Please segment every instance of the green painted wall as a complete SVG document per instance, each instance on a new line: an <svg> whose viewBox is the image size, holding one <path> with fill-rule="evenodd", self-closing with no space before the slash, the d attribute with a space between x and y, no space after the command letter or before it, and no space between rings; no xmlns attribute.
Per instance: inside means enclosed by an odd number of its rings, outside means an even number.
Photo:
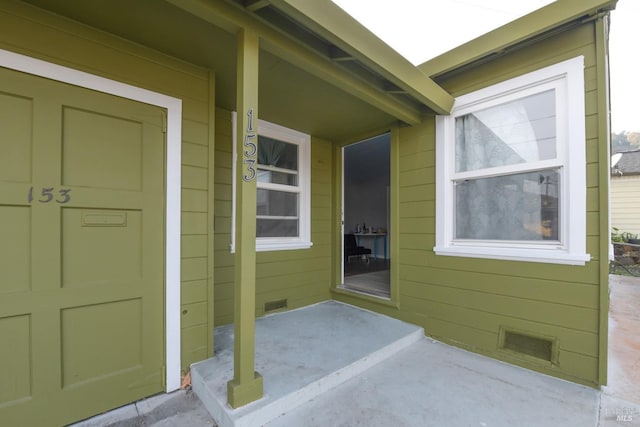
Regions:
<svg viewBox="0 0 640 427"><path fill-rule="evenodd" d="M427 119L421 126L401 129L400 140L400 316L421 323L427 335L455 345L543 372L586 384L598 384L600 275L599 218L599 195L598 145L607 141L598 141L599 118L596 103L596 65L594 24L588 24L564 34L440 82L451 93L459 95L580 55L585 55L587 158L587 249L593 259L585 267L438 256L432 250L435 240L435 128L433 119ZM540 362L513 355L498 349L500 326L556 339L559 347L559 363Z"/></svg>
<svg viewBox="0 0 640 427"><path fill-rule="evenodd" d="M330 299L329 288L332 264L331 240L333 201L331 189L333 176L332 143L312 137L311 146L311 204L312 220L311 225L313 245L311 249L265 252L258 252L257 257L256 284L256 316L264 315L264 302L286 299L289 309L303 306ZM232 118L230 112L219 108L216 113L215 196L215 310L215 325L231 323L233 319L234 254L230 253L232 198Z"/></svg>
<svg viewBox="0 0 640 427"><path fill-rule="evenodd" d="M212 353L212 340L207 331L212 329L211 318L212 301L208 296L212 287L208 266L213 261L208 247L209 231L207 217L212 205L208 202L212 189L209 165L209 93L210 77L207 71L107 34L22 4L8 2L0 4L0 48L13 51L179 98L183 99L182 194L182 285L181 289L182 366L186 367Z"/></svg>
<svg viewBox="0 0 640 427"><path fill-rule="evenodd" d="M598 373L602 344L601 300L605 284L606 253L601 258L602 201L606 199L606 186L598 185L607 173L598 160L602 157L604 115L598 107L602 77L596 62L596 25L592 23L510 54L485 65L439 82L455 96L579 55L585 55L587 155L587 248L593 260L583 267L435 256L432 250L435 240L435 129L433 116L416 127L398 127L399 154L392 173L397 175L393 190L398 199L397 229L391 253L398 254L394 263L393 303L382 304L335 292L333 297L422 325L427 335L496 358L578 382L594 385L603 382L603 375ZM233 320L234 255L230 253L231 231L231 113L227 110L210 108L212 80L210 72L124 40L18 3L0 3L0 47L183 99L182 196L182 365L187 366L212 354L211 328ZM312 136L312 249L259 253L257 257L256 316L264 315L264 302L287 298L290 309L332 298L330 291L339 269L338 217L339 203L337 152L333 143ZM500 326L558 339L560 361L554 365L519 358L497 350Z"/></svg>
<svg viewBox="0 0 640 427"><path fill-rule="evenodd" d="M606 143L606 115L599 111L598 105L604 98L597 91L605 78L602 72L598 75L596 48L599 44L596 24L592 22L553 38L510 54L464 73L440 79L439 83L456 96L580 55L585 56L587 213L587 250L592 259L584 266L575 266L439 256L434 255L435 234L435 119L428 116L420 126L399 128L399 184L393 188L398 193L399 205L398 271L391 276L399 278L392 285L392 294L398 293L398 299L391 304L334 291L334 298L423 326L427 335L456 346L558 377L593 386L606 383L606 336L601 336L602 330L606 331L606 312L600 310L609 303L600 299L607 295L607 254L601 255L600 235L608 235L599 212L604 209L600 200L607 200L607 186L600 183L608 178L599 161ZM558 340L558 360L555 364L513 354L499 349L499 333L501 327L541 337Z"/></svg>

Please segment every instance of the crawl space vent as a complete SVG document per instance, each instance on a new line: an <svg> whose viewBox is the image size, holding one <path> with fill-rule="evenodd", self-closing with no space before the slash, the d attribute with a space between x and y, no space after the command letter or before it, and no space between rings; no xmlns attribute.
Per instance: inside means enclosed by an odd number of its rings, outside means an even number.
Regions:
<svg viewBox="0 0 640 427"><path fill-rule="evenodd" d="M553 342L551 340L545 339L510 331L505 331L504 333L503 348L509 350L547 361L552 361Z"/></svg>
<svg viewBox="0 0 640 427"><path fill-rule="evenodd" d="M287 299L280 299L282 300L277 300L266 302L265 301L264 308L264 312L267 313L287 308Z"/></svg>

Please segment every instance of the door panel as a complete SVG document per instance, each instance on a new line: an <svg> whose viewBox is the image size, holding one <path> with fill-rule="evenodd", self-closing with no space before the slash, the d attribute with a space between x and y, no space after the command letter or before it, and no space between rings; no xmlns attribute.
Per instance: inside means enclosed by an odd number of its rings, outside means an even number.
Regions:
<svg viewBox="0 0 640 427"><path fill-rule="evenodd" d="M62 388L69 387L107 375L116 375L127 370L133 370L142 365L142 303L140 298L117 301L63 309L61 319L62 343L62 363L63 369ZM118 345L114 347L113 342L118 340Z"/></svg>
<svg viewBox="0 0 640 427"><path fill-rule="evenodd" d="M64 134L62 150L63 162L63 183L67 185L140 191L142 186L141 164L143 147L143 141L140 137L143 131L142 123L98 113L93 111L89 112L67 107L63 109ZM112 134L117 134L118 138L114 140Z"/></svg>
<svg viewBox="0 0 640 427"><path fill-rule="evenodd" d="M31 160L33 117L32 113L33 103L31 99L11 94L0 92L0 139L2 146L2 154L0 158L0 181L29 182L31 175Z"/></svg>
<svg viewBox="0 0 640 427"><path fill-rule="evenodd" d="M142 271L142 216L140 210L120 210L84 209L64 208L62 212L62 287L112 286L118 284L135 283L139 285L143 278Z"/></svg>
<svg viewBox="0 0 640 427"><path fill-rule="evenodd" d="M4 244L0 245L0 270L6 279L0 281L0 295L6 292L28 291L30 284L30 270L29 255L31 251L30 214L30 208L22 206L0 206L0 234L5 242L11 242L11 244Z"/></svg>
<svg viewBox="0 0 640 427"><path fill-rule="evenodd" d="M63 425L162 391L163 389L164 337L164 142L163 109L21 73L0 68L0 272L0 379L0 425Z"/></svg>

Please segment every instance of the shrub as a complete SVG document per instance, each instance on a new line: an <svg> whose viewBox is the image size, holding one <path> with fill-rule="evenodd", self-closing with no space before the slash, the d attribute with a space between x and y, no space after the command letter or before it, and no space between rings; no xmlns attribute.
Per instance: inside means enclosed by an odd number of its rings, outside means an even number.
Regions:
<svg viewBox="0 0 640 427"><path fill-rule="evenodd" d="M623 243L628 243L633 240L638 240L638 235L633 233L627 232L620 232L619 228L613 227L612 226L611 236L611 240L612 242Z"/></svg>

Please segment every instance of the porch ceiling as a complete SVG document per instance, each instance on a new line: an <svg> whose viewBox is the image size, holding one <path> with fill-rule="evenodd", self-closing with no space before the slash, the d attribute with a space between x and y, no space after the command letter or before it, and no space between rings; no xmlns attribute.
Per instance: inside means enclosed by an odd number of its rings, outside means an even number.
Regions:
<svg viewBox="0 0 640 427"><path fill-rule="evenodd" d="M381 76L365 67L342 67L329 58L324 58L308 46L274 28L269 23L232 1L178 0L161 1L155 0L64 0L22 0L27 3L65 17L216 72L216 104L233 111L236 104L236 31L243 26L258 32L261 38L259 115L263 119L331 140L342 141L385 128L399 121L416 124L429 109Z"/></svg>

